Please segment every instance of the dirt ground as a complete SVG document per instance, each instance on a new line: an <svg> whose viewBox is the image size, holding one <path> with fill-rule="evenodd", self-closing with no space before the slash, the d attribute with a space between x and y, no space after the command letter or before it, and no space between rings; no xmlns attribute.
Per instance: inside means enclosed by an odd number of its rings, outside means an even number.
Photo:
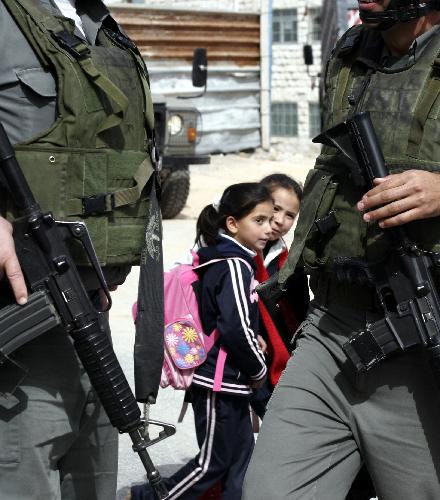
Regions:
<svg viewBox="0 0 440 500"><path fill-rule="evenodd" d="M260 152L256 154L243 153L211 156L211 165L190 166L191 186L188 201L182 212L178 215L177 219L195 219L205 205L213 202L216 197L220 197L224 189L232 183L258 181L265 176L274 173L285 173L303 183L309 169L313 167L314 157L293 156L291 161L272 160L270 153Z"/></svg>

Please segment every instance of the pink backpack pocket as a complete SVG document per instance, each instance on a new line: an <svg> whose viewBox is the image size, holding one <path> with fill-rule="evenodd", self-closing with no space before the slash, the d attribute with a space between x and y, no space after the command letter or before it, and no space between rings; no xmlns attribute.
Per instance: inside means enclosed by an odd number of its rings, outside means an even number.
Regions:
<svg viewBox="0 0 440 500"><path fill-rule="evenodd" d="M197 327L191 315L186 316L165 325L164 332L164 360L161 377L160 386L163 388L170 386L178 390L185 390L189 388L192 382L195 368L202 364L206 360L207 354L204 341L204 335Z"/></svg>
<svg viewBox="0 0 440 500"><path fill-rule="evenodd" d="M165 347L177 368L185 370L188 369L194 369L205 361L207 356L203 339L203 334L199 332L192 318L189 316L177 320L165 326Z"/></svg>

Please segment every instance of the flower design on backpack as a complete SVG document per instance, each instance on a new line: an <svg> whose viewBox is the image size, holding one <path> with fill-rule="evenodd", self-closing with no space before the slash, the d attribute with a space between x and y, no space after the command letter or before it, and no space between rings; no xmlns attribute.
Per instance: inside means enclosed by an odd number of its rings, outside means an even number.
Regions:
<svg viewBox="0 0 440 500"><path fill-rule="evenodd" d="M166 338L166 342L168 346L172 347L176 347L179 341L179 339L175 333L171 332L167 334L165 338Z"/></svg>
<svg viewBox="0 0 440 500"><path fill-rule="evenodd" d="M195 329L191 327L187 327L185 328L184 328L182 336L184 340L188 343L192 343L196 341L198 337L197 333Z"/></svg>

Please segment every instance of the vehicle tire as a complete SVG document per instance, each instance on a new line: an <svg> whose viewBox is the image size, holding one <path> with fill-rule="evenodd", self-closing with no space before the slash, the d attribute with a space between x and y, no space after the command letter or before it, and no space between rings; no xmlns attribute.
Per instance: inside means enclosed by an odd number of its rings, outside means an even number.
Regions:
<svg viewBox="0 0 440 500"><path fill-rule="evenodd" d="M190 182L189 166L170 171L162 183L162 194L161 203L162 217L165 219L171 219L178 215L185 205L189 194Z"/></svg>

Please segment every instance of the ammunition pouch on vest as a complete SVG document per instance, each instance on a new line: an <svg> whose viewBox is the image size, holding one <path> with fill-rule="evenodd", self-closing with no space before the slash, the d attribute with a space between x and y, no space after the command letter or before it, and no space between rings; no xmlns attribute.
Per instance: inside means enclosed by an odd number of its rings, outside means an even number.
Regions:
<svg viewBox="0 0 440 500"><path fill-rule="evenodd" d="M350 44L345 37L336 49L327 67L326 86L325 128L329 128L346 119L351 113L369 110L383 150L386 163L391 173L397 173L412 169L419 169L440 173L440 118L440 39L433 37L413 66L394 72L378 68L374 70L362 63L362 50L378 33L357 26L351 32ZM342 156L333 148L325 146L316 162L315 168L309 172L304 189L304 195L294 240L287 263L280 272L280 288L285 283L301 259L309 273L320 272L332 273L334 258L356 259L373 265L384 260L390 251L388 236L375 224L366 224L356 206L364 193L354 184L349 167ZM407 224L408 234L422 249L429 251L440 251L440 219L436 217ZM343 53L338 52L341 47L345 47Z"/></svg>
<svg viewBox="0 0 440 500"><path fill-rule="evenodd" d="M74 34L74 25L70 20L53 15L37 2L30 0L4 0L5 5L39 58L43 69L28 83L31 89L38 93L52 87L54 77L57 84L57 117L52 126L27 142L15 145L17 158L38 201L44 210L51 211L58 220L85 220L102 265L139 264L141 249L145 236L145 221L149 211L148 191L145 187L154 172L150 158L151 143L154 117L147 72L141 56L132 42L120 31L112 18L105 19L97 37L96 46L92 46ZM89 263L80 248L74 248L78 264ZM6 214L10 217L12 207L8 206Z"/></svg>

